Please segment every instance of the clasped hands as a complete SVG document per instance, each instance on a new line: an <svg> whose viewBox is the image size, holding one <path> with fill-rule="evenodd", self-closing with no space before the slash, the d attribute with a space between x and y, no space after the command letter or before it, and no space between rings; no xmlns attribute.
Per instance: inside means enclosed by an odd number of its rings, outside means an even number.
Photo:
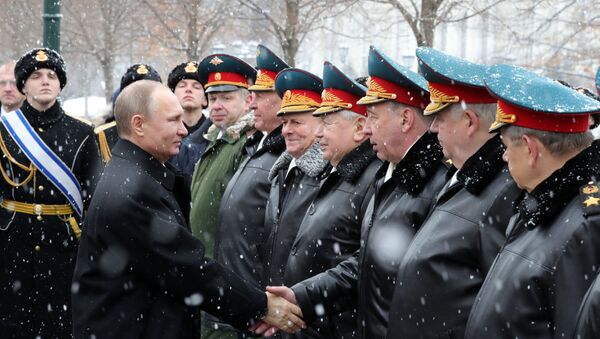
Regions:
<svg viewBox="0 0 600 339"><path fill-rule="evenodd" d="M279 330L289 333L294 333L302 329L307 328L302 318L302 312L297 303L294 292L290 288L283 286L267 286L266 291L268 306L267 314L263 320L252 326L249 330L257 334L266 337L270 337Z"/></svg>

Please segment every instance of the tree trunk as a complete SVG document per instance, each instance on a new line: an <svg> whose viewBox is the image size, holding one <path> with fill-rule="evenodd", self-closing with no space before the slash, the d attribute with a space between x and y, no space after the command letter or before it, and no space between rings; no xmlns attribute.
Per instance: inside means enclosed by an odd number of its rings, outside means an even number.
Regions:
<svg viewBox="0 0 600 339"><path fill-rule="evenodd" d="M282 43L282 47L285 60L291 67L295 67L295 60L296 56L299 46L298 36L299 16L299 4L297 0L286 0L286 17L287 19L285 29L285 39Z"/></svg>

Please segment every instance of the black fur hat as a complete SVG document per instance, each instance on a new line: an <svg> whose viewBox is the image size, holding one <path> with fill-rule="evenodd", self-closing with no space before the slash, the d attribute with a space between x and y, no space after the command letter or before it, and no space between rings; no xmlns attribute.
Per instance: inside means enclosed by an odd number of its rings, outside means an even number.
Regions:
<svg viewBox="0 0 600 339"><path fill-rule="evenodd" d="M121 91L130 84L136 81L141 80L151 80L163 83L159 74L152 66L145 64L134 64L127 69L125 73L121 79L120 86L120 91Z"/></svg>
<svg viewBox="0 0 600 339"><path fill-rule="evenodd" d="M60 54L51 49L45 48L37 48L28 52L18 60L15 66L15 76L17 89L24 94L22 89L26 81L32 73L39 69L47 68L53 71L57 74L60 84L61 90L67 83L66 69L64 61Z"/></svg>
<svg viewBox="0 0 600 339"><path fill-rule="evenodd" d="M182 63L176 66L171 72L168 77L168 86L173 92L178 82L184 79L190 79L195 80L201 83L200 77L198 73L198 63L193 61L189 61L191 62Z"/></svg>

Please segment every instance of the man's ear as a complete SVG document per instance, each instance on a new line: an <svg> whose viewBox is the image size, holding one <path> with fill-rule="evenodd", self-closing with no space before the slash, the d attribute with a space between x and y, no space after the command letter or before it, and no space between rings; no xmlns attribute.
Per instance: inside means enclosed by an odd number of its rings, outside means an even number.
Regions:
<svg viewBox="0 0 600 339"><path fill-rule="evenodd" d="M245 97L244 101L245 111L249 111L251 103L252 103L252 94L249 92L247 96Z"/></svg>
<svg viewBox="0 0 600 339"><path fill-rule="evenodd" d="M538 162L541 150L540 148L541 146L538 139L534 137L526 135L521 136L521 141L524 142L527 147L528 155L528 163L530 167L534 168Z"/></svg>
<svg viewBox="0 0 600 339"><path fill-rule="evenodd" d="M404 107L401 111L400 114L400 118L402 122L401 130L403 133L407 133L411 128L414 124L415 120L415 112L412 108L408 107Z"/></svg>
<svg viewBox="0 0 600 339"><path fill-rule="evenodd" d="M480 123L481 123L480 119L476 112L468 108L463 112L463 116L468 124L467 134L469 137L473 135L478 131Z"/></svg>
<svg viewBox="0 0 600 339"><path fill-rule="evenodd" d="M357 142L361 142L364 140L365 136L364 129L365 129L366 119L364 116L359 116L361 117L356 118L353 123L353 141Z"/></svg>
<svg viewBox="0 0 600 339"><path fill-rule="evenodd" d="M136 114L131 117L130 124L132 133L138 136L143 136L144 134L144 127L143 129L144 121L144 117L138 114Z"/></svg>

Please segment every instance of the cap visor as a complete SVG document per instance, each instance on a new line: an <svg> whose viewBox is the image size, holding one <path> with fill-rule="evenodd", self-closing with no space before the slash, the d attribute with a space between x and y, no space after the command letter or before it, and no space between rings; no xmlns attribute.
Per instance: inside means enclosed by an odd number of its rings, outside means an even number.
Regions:
<svg viewBox="0 0 600 339"><path fill-rule="evenodd" d="M435 114L439 112L452 104L453 103L444 103L430 102L425 109L423 113L426 116Z"/></svg>
<svg viewBox="0 0 600 339"><path fill-rule="evenodd" d="M358 105L368 105L382 102L392 100L392 99L381 98L372 96L365 96L360 99L357 102Z"/></svg>
<svg viewBox="0 0 600 339"><path fill-rule="evenodd" d="M236 91L244 87L240 87L233 85L214 85L216 86L211 86L205 89L205 93L218 92L227 92Z"/></svg>
<svg viewBox="0 0 600 339"><path fill-rule="evenodd" d="M327 114L338 112L343 110L343 108L337 107L336 107L322 106L324 107L320 107L311 114L314 116L318 116L322 115Z"/></svg>

